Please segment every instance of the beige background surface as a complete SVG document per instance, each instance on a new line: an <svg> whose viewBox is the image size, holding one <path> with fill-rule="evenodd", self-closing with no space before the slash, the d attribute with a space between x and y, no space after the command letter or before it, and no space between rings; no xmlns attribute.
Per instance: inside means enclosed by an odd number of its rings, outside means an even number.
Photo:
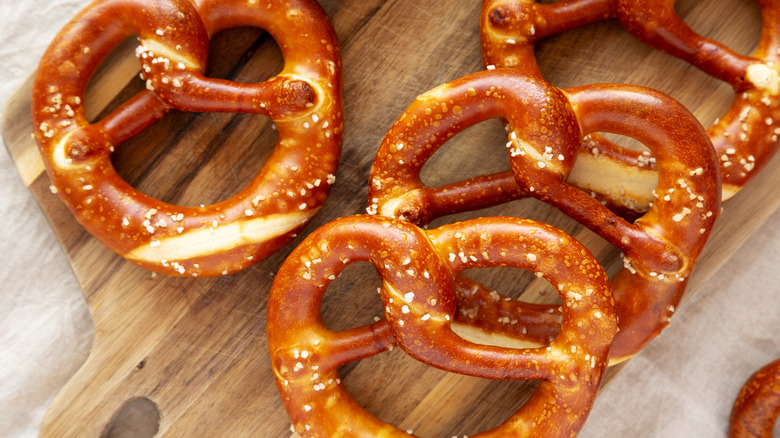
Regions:
<svg viewBox="0 0 780 438"><path fill-rule="evenodd" d="M780 218L775 214L704 288L698 295L678 312L671 327L628 365L624 371L601 395L580 437L724 437L731 404L742 383L757 368L780 355L780 270ZM84 360L90 348L92 331L90 318L73 275L42 214L20 179L4 149L0 154L0 437L34 437L48 403ZM0 104L4 108L9 95L28 77L54 33L87 2L83 0L29 0L23 3L0 0Z"/></svg>

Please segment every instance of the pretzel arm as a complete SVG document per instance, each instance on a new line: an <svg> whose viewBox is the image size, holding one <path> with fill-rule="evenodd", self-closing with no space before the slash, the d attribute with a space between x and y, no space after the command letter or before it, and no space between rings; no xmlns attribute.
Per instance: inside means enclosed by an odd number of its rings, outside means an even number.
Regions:
<svg viewBox="0 0 780 438"><path fill-rule="evenodd" d="M194 75L187 80L172 78L169 83L171 86L164 87L155 82L157 95L171 107L182 111L201 112L226 112L249 113L264 115L276 120L305 111L316 103L316 95L312 86L304 80L279 76L257 84L241 84L226 80L208 78L201 75Z"/></svg>
<svg viewBox="0 0 780 438"><path fill-rule="evenodd" d="M679 16L674 10L675 0L615 0L619 21L624 28L636 38L654 48L686 61L712 76L731 84L736 89L741 89L746 69L754 61L750 58L737 53L717 42L703 37L692 30Z"/></svg>
<svg viewBox="0 0 780 438"><path fill-rule="evenodd" d="M600 21L609 18L613 18L616 14L613 0L563 0L552 3L540 4L536 3L536 9L542 18L543 25L538 28L536 35L540 39Z"/></svg>
<svg viewBox="0 0 780 438"><path fill-rule="evenodd" d="M538 304L523 302L504 296L461 274L455 278L458 302L458 310L455 315L455 322L473 329L480 329L489 337L499 334L504 337L502 341L510 340L525 342L534 347L546 345L558 334L562 320L560 305Z"/></svg>
<svg viewBox="0 0 780 438"><path fill-rule="evenodd" d="M147 90L138 93L109 114L93 125L96 129L105 133L110 144L121 144L143 131L164 117L169 108L153 94Z"/></svg>
<svg viewBox="0 0 780 438"><path fill-rule="evenodd" d="M432 188L431 193L432 200L430 207L432 216L437 217L464 211L488 207L523 198L525 194L515 181L511 171L506 171L487 175L483 175L440 187Z"/></svg>
<svg viewBox="0 0 780 438"><path fill-rule="evenodd" d="M375 323L342 331L323 331L320 336L329 338L327 342L320 351L322 368L337 368L352 362L370 357L386 351L395 345L395 341L390 331L386 320L383 319Z"/></svg>

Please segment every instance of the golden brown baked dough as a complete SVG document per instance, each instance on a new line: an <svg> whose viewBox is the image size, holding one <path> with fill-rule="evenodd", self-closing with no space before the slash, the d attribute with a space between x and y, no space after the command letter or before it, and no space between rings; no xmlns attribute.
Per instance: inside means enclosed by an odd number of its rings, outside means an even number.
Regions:
<svg viewBox="0 0 780 438"><path fill-rule="evenodd" d="M286 243L319 211L334 181L342 139L341 61L335 33L324 11L315 0L284 0L267 4L250 1L177 0L145 1L104 0L92 3L64 27L44 54L35 77L32 102L35 136L54 189L79 221L95 237L128 260L149 269L173 275L212 276L235 272L258 262ZM184 207L167 204L138 192L118 176L109 158L115 147L159 120L169 109L253 113L269 116L279 131L277 148L255 179L233 198L207 207ZM221 29L248 25L265 29L275 38L286 61L282 72L264 83L242 84L203 76L210 37ZM100 121L90 123L84 114L83 97L88 81L100 62L121 42L135 33L139 38L138 54L147 88Z"/></svg>
<svg viewBox="0 0 780 438"><path fill-rule="evenodd" d="M337 367L382 352L395 345L422 362L456 373L501 380L542 379L541 385L529 401L506 422L491 430L470 437L539 436L572 436L583 426L607 365L608 352L616 327L608 279L600 265L580 243L554 227L524 219L493 217L467 221L425 231L409 223L390 218L364 215L337 219L312 232L290 255L276 275L269 297L267 327L271 357L278 388L295 430L303 437L368 436L407 437L411 435L380 420L356 403L341 383ZM506 348L469 342L452 331L456 307L454 275L463 269L508 265L540 273L555 286L563 302L562 329L549 346L529 349ZM329 329L322 320L320 306L329 283L338 276L347 265L360 261L372 262L383 281L381 295L386 318L370 325L336 332Z"/></svg>

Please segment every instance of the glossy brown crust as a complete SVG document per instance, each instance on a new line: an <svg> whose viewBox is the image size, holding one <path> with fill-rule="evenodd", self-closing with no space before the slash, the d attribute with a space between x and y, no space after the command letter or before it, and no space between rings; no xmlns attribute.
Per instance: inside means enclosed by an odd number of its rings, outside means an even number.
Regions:
<svg viewBox="0 0 780 438"><path fill-rule="evenodd" d="M262 260L288 242L321 207L335 178L341 145L343 125L341 61L335 33L326 14L315 0L250 1L170 0L149 2L141 0L104 0L91 3L62 29L42 58L34 81L32 106L35 134L53 188L79 221L93 235L120 255L145 268L173 275L212 276L236 272ZM269 116L280 133L272 156L249 185L231 199L208 206L184 207L167 204L138 192L118 176L109 159L115 147L158 121L168 110L244 112ZM278 75L260 84L242 84L203 76L210 36L220 30L238 26L253 26L267 30L279 45L286 63ZM85 118L83 95L91 75L111 50L132 34L139 37L138 56L147 88L103 119L92 123Z"/></svg>
<svg viewBox="0 0 780 438"><path fill-rule="evenodd" d="M777 150L780 131L780 64L776 62L780 56L780 0L758 0L762 15L762 31L758 47L752 55L744 56L736 53L721 44L698 35L683 22L674 10L674 0L581 0L563 1L550 4L538 4L532 0L484 0L482 9L481 32L484 65L515 68L530 74L540 75L533 51L535 43L545 37L603 19L617 19L624 28L638 39L654 48L682 59L714 77L729 83L737 93L731 108L707 131L718 156L721 168L724 200L736 194L769 160ZM642 199L632 198L621 199L597 190L597 196L615 205L633 207L638 212L644 212ZM601 154L602 158L624 167L635 167L636 151L624 150L625 156ZM614 148L608 141L600 142L596 147Z"/></svg>
<svg viewBox="0 0 780 438"><path fill-rule="evenodd" d="M440 215L503 202L508 191L493 192L473 179L449 186L459 186L460 200L444 205L438 188L424 187L418 174L427 160L455 134L488 118L502 117L509 126L508 153L516 185L513 194L537 198L554 206L600 235L623 252L625 267L611 280L621 327L612 350L612 361L620 361L636 353L665 327L679 302L697 258L720 211L720 184L717 161L705 132L691 114L668 96L642 87L619 85L595 85L566 90L556 89L538 76L522 74L512 69L498 69L472 74L436 88L418 97L391 128L379 148L371 173L369 212L425 225ZM565 183L585 134L595 131L622 134L643 142L656 155L659 178L651 209L634 222L627 222L588 194Z"/></svg>
<svg viewBox="0 0 780 438"><path fill-rule="evenodd" d="M751 376L742 388L735 402L731 415L729 427L729 438L772 438L775 424L780 414L780 358L766 365Z"/></svg>
<svg viewBox="0 0 780 438"><path fill-rule="evenodd" d="M291 254L277 274L269 296L267 329L274 373L285 406L295 429L302 437L409 437L409 433L381 421L357 404L342 385L336 368L344 364L380 353L395 345L420 361L451 372L500 380L542 379L539 389L519 411L499 427L469 437L539 436L573 436L581 428L589 412L608 361L608 353L616 328L608 279L594 257L575 240L553 227L524 219L496 217L461 222L426 231L409 223L390 218L364 215L337 219L315 231ZM462 270L492 266L511 266L538 272L555 285L563 301L562 329L548 347L518 349L471 343L452 332L452 323L457 308L454 275ZM338 332L331 331L321 319L320 305L328 285L348 264L366 260L374 265L383 281L381 293L386 318L370 325Z"/></svg>

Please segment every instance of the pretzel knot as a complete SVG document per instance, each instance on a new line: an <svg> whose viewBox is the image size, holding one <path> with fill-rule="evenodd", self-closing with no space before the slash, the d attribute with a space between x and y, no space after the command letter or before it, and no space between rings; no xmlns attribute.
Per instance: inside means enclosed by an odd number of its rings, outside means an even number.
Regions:
<svg viewBox="0 0 780 438"><path fill-rule="evenodd" d="M88 232L123 257L146 268L174 275L211 276L236 272L263 259L289 241L319 210L335 180L342 136L341 60L335 33L324 11L314 0L285 0L261 5L254 1L166 0L154 2L109 0L96 2L85 9L63 28L44 55L35 78L32 105L35 134L53 188ZM185 207L168 204L138 192L118 176L109 158L115 147L158 121L168 110L258 113L272 119L280 134L273 154L253 181L233 198L209 206ZM278 44L286 61L282 72L264 82L249 85L203 76L210 37L224 28L250 26L266 29ZM138 56L147 88L100 121L92 123L85 116L83 98L87 83L101 61L122 41L135 34L139 37Z"/></svg>
<svg viewBox="0 0 780 438"><path fill-rule="evenodd" d="M754 373L743 386L734 404L730 418L729 431L729 438L772 438L775 425L780 414L780 358L766 365Z"/></svg>
<svg viewBox="0 0 780 438"><path fill-rule="evenodd" d="M625 267L611 280L621 327L611 350L613 361L620 361L636 353L666 326L681 298L693 267L720 210L720 184L717 161L706 134L693 116L679 104L667 96L642 87L608 84L560 90L534 75L525 75L513 69L498 69L472 74L445 84L421 95L411 104L387 134L378 151L371 172L369 213L412 221L421 226L442 215L487 206L522 197L533 197L552 205L598 234L623 252ZM590 195L567 184L583 137L590 132L609 132L633 137L647 146L658 160L658 180L651 209L633 223L623 219ZM507 148L512 171L477 177L436 188L425 186L420 179L420 171L429 158L453 136L473 125L491 118L502 118L507 121L509 131ZM555 305L545 310L555 312Z"/></svg>
<svg viewBox="0 0 780 438"><path fill-rule="evenodd" d="M492 379L542 379L541 386L530 400L504 424L474 437L493 437L552 433L569 436L580 429L589 411L603 375L616 326L608 280L600 265L582 245L558 229L529 220L498 217L468 221L425 231L407 222L365 215L337 219L315 231L295 249L278 272L269 296L267 329L273 369L284 404L298 433L306 437L359 436L410 436L405 432L383 422L358 405L341 384L337 368L352 361L372 356L397 345L414 358L447 371ZM454 274L466 269L506 265L537 272L555 285L563 301L563 317L559 334L547 347L521 349L471 343L453 332L456 304ZM386 318L370 325L337 332L330 330L321 319L320 305L329 283L349 264L360 261L372 262L382 280L381 294Z"/></svg>
<svg viewBox="0 0 780 438"><path fill-rule="evenodd" d="M550 4L538 4L533 0L483 0L481 30L483 62L491 67L511 67L527 73L541 76L533 51L535 43L543 38L600 20L617 19L623 27L636 38L654 48L684 60L707 74L730 84L736 93L732 106L707 131L719 160L723 187L723 201L733 196L767 163L777 150L780 131L780 59L780 13L780 0L762 0L758 2L762 13L761 37L755 52L749 56L740 55L722 44L703 37L687 26L674 10L675 0L594 0L566 1ZM583 145L580 154L586 157L569 183L594 192L606 202L641 213L649 208L655 158L633 151L622 150L601 136L592 134ZM644 174L643 179L624 178L625 190L619 194L614 191L608 192L600 180L605 178L604 173L613 173L616 179L627 173Z"/></svg>

